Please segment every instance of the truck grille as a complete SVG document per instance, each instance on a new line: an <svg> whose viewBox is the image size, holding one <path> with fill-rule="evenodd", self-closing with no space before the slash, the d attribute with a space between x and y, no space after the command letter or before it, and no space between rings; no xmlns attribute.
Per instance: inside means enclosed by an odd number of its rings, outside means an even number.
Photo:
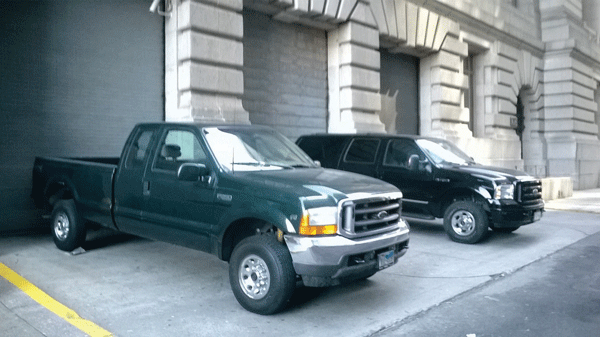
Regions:
<svg viewBox="0 0 600 337"><path fill-rule="evenodd" d="M341 201L341 234L348 237L361 237L374 235L393 230L397 228L401 212L401 193L392 193L389 194L366 198L358 199L349 199Z"/></svg>
<svg viewBox="0 0 600 337"><path fill-rule="evenodd" d="M517 184L517 201L525 207L530 206L534 206L539 205L542 201L542 185L540 180L527 180L525 181L519 181Z"/></svg>

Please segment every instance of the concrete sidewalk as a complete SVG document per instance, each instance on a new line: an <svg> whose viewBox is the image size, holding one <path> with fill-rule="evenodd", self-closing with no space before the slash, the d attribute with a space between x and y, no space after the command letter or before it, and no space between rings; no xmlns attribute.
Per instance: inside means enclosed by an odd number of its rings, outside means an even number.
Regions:
<svg viewBox="0 0 600 337"><path fill-rule="evenodd" d="M457 297L519 270L589 236L600 232L600 189L573 192L573 197L548 201L546 205L547 212L539 222L526 226L513 233L492 233L482 244L464 245L450 241L439 222L411 222L411 247L409 253L394 266L380 272L368 280L348 285L314 290L301 288L289 309L275 316L260 316L245 311L237 304L229 286L227 264L208 254L163 243L115 234L101 236L102 232L91 233L84 254L73 255L57 250L50 236L44 233L24 235L0 236L0 262L85 319L120 337L125 336L276 336L285 335L291 337L338 335L353 337L369 336ZM86 334L45 308L7 280L0 277L0 336L43 336L78 337Z"/></svg>
<svg viewBox="0 0 600 337"><path fill-rule="evenodd" d="M562 199L555 199L546 202L545 209L550 210L556 210L578 212L593 213L600 214L600 188L598 189L583 190L577 191L573 191L573 195L570 197Z"/></svg>

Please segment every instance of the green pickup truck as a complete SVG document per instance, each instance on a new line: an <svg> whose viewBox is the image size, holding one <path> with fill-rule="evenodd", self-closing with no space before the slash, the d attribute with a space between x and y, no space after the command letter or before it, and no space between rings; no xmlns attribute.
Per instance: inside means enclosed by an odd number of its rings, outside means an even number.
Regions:
<svg viewBox="0 0 600 337"><path fill-rule="evenodd" d="M128 138L120 158L36 158L33 169L32 196L38 207L47 209L50 215L53 239L59 250L72 251L85 242L87 228L98 225L149 239L167 242L210 253L229 263L229 275L231 287L238 302L249 311L261 314L274 314L284 308L298 284L313 287L323 287L368 277L394 264L408 249L409 227L401 217L401 192L393 185L362 175L319 167L291 141L272 129L260 126L179 124L175 123L138 124Z"/></svg>

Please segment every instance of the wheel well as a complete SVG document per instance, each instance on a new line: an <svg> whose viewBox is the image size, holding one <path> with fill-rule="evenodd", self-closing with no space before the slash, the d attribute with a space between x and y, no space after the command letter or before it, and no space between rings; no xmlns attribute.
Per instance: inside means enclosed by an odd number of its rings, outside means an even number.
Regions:
<svg viewBox="0 0 600 337"><path fill-rule="evenodd" d="M467 201L472 201L482 207L488 214L490 210L483 197L477 194L472 191L464 189L465 190L455 190L451 191L445 195L440 199L439 206L439 212L435 217L443 217L447 209L453 202L462 200Z"/></svg>
<svg viewBox="0 0 600 337"><path fill-rule="evenodd" d="M254 218L245 218L234 221L227 229L222 240L221 259L228 262L235 247L240 241L249 236L258 234L275 233L277 229L276 227L263 220Z"/></svg>
<svg viewBox="0 0 600 337"><path fill-rule="evenodd" d="M56 202L60 200L73 199L74 196L72 191L62 182L55 182L51 184L46 188L45 197L45 206L51 210L53 206Z"/></svg>

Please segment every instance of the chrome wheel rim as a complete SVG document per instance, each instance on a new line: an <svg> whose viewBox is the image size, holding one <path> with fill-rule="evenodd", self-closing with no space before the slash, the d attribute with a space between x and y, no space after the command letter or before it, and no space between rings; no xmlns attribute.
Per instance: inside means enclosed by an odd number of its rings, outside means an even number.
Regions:
<svg viewBox="0 0 600 337"><path fill-rule="evenodd" d="M251 299L258 300L266 296L270 287L270 274L266 262L261 258L256 255L249 255L244 259L240 265L239 274L239 283L244 293Z"/></svg>
<svg viewBox="0 0 600 337"><path fill-rule="evenodd" d="M59 240L63 241L67 239L69 232L69 221L68 216L64 213L58 213L54 220L54 225L53 227L55 235Z"/></svg>
<svg viewBox="0 0 600 337"><path fill-rule="evenodd" d="M475 230L476 221L475 220L473 214L465 210L461 210L454 213L451 220L451 224L453 229L455 233L461 236L467 236L472 234Z"/></svg>

